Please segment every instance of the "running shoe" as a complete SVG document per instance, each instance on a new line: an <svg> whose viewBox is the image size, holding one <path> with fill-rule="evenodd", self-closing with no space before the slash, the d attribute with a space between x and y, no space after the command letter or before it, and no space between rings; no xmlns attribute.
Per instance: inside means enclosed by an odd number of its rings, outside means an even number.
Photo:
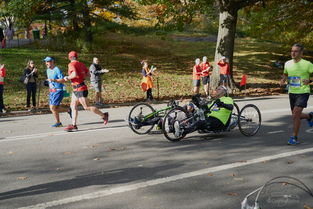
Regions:
<svg viewBox="0 0 313 209"><path fill-rule="evenodd" d="M73 125L71 124L67 126L64 130L68 132L73 132L78 130L77 125Z"/></svg>
<svg viewBox="0 0 313 209"><path fill-rule="evenodd" d="M310 112L309 114L311 118L311 119L306 120L308 121L308 123L309 127L313 127L313 112Z"/></svg>
<svg viewBox="0 0 313 209"><path fill-rule="evenodd" d="M109 114L110 113L106 112L102 114L104 114L103 118L104 124L105 125L109 124L108 123L109 118Z"/></svg>
<svg viewBox="0 0 313 209"><path fill-rule="evenodd" d="M56 123L50 126L53 127L63 127L62 123L60 122L61 123Z"/></svg>
<svg viewBox="0 0 313 209"><path fill-rule="evenodd" d="M288 145L296 145L300 143L297 138L298 137L293 136L292 135L288 141Z"/></svg>

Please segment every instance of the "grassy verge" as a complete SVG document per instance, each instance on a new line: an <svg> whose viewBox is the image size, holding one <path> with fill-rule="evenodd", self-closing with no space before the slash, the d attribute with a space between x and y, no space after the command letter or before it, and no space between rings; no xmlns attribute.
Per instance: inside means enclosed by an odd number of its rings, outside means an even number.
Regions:
<svg viewBox="0 0 313 209"><path fill-rule="evenodd" d="M206 55L210 61L213 61L215 46L215 42L195 42L179 41L172 38L178 34L164 36L146 35L140 36L115 33L107 33L97 37L95 41L97 44L92 53L79 53L79 60L83 62L89 67L94 56L99 58L103 67L110 69L109 73L103 76L103 83L105 90L103 94L106 103L118 103L143 100L145 95L139 87L141 79L141 69L140 60L145 59L158 68L158 74L155 78L154 96L161 99L172 98L180 98L192 95L191 76L192 68L195 58ZM279 44L268 42L260 42L256 40L246 38L236 40L234 59L234 79L238 83L243 73L246 73L248 77L248 86L253 94L254 89L258 89L257 94L264 92L268 94L279 91L278 84L282 70L274 67L273 62L279 59L289 59L289 49L282 48ZM0 52L0 63L5 63L8 70L7 74L5 90L5 104L12 109L23 109L26 101L26 91L24 85L18 81L29 59L34 60L40 72L40 80L45 80L45 66L42 60L45 56L55 56L57 64L64 73L67 74L67 52L71 50L63 51L51 51L40 48L36 44L34 45L16 49L2 49ZM40 95L40 106L47 106L48 100L48 89L41 86ZM94 92L90 89L90 98L93 98ZM70 98L66 98L63 103L68 104ZM305 58L312 60L313 56ZM158 80L159 92L157 89L157 82Z"/></svg>

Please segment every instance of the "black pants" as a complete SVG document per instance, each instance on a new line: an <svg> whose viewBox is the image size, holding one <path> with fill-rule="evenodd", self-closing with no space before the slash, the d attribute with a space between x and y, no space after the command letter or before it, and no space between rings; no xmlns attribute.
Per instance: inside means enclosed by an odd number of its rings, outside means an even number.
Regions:
<svg viewBox="0 0 313 209"><path fill-rule="evenodd" d="M153 100L152 92L152 88L151 88L147 90L147 99L149 100Z"/></svg>
<svg viewBox="0 0 313 209"><path fill-rule="evenodd" d="M3 99L3 95L4 87L1 83L0 85L0 112L2 112L2 111L5 107L4 106Z"/></svg>
<svg viewBox="0 0 313 209"><path fill-rule="evenodd" d="M35 82L28 82L30 83L26 84L27 96L27 107L30 107L30 99L32 96L32 104L35 108L36 104L36 90L37 86Z"/></svg>

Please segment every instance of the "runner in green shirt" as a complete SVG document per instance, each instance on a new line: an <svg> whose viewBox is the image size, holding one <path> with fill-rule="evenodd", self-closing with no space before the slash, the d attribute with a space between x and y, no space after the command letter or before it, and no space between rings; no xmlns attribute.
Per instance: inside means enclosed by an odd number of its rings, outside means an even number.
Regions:
<svg viewBox="0 0 313 209"><path fill-rule="evenodd" d="M306 60L302 59L304 47L299 44L294 44L291 50L291 54L292 60L290 60L285 63L284 70L281 82L283 86L288 79L288 82L289 88L288 88L290 104L291 109L293 118L293 134L288 141L288 144L291 145L299 144L298 138L299 128L300 130L301 119L307 119L310 127L313 127L313 111L308 114L302 113L303 109L307 107L307 103L310 95L310 87L309 83L313 81L313 78L310 79L310 76L313 72L313 64Z"/></svg>

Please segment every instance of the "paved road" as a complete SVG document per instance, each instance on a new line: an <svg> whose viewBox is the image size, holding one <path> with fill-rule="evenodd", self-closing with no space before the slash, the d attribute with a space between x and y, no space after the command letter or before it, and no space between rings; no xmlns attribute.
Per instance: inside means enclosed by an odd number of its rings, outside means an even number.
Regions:
<svg viewBox="0 0 313 209"><path fill-rule="evenodd" d="M237 130L228 133L203 135L195 134L190 135L178 143L169 142L157 131L145 136L139 136L131 132L124 120L131 107L116 108L108 109L111 116L109 126L103 126L97 116L84 111L79 112L79 131L75 133L66 133L60 128L50 128L52 121L52 115L40 115L4 118L0 118L0 208L37 208L70 209L85 208L126 209L130 208L147 209L231 209L240 208L240 203L247 194L274 177L285 175L295 176L313 189L313 130L303 121L301 132L302 145L296 146L286 146L291 129L291 120L287 96L244 99L238 102L240 108L249 103L255 104L261 109L263 122L260 132L255 136L249 138L245 137ZM268 201L277 203L276 208L303 208L304 204L313 207L312 199L301 190L282 184L275 184L270 192L262 193L261 200L265 205ZM284 205L287 201L275 200L280 194L289 194L288 205ZM61 118L64 124L71 122L66 114L62 114ZM310 99L308 111L313 111L313 98Z"/></svg>

